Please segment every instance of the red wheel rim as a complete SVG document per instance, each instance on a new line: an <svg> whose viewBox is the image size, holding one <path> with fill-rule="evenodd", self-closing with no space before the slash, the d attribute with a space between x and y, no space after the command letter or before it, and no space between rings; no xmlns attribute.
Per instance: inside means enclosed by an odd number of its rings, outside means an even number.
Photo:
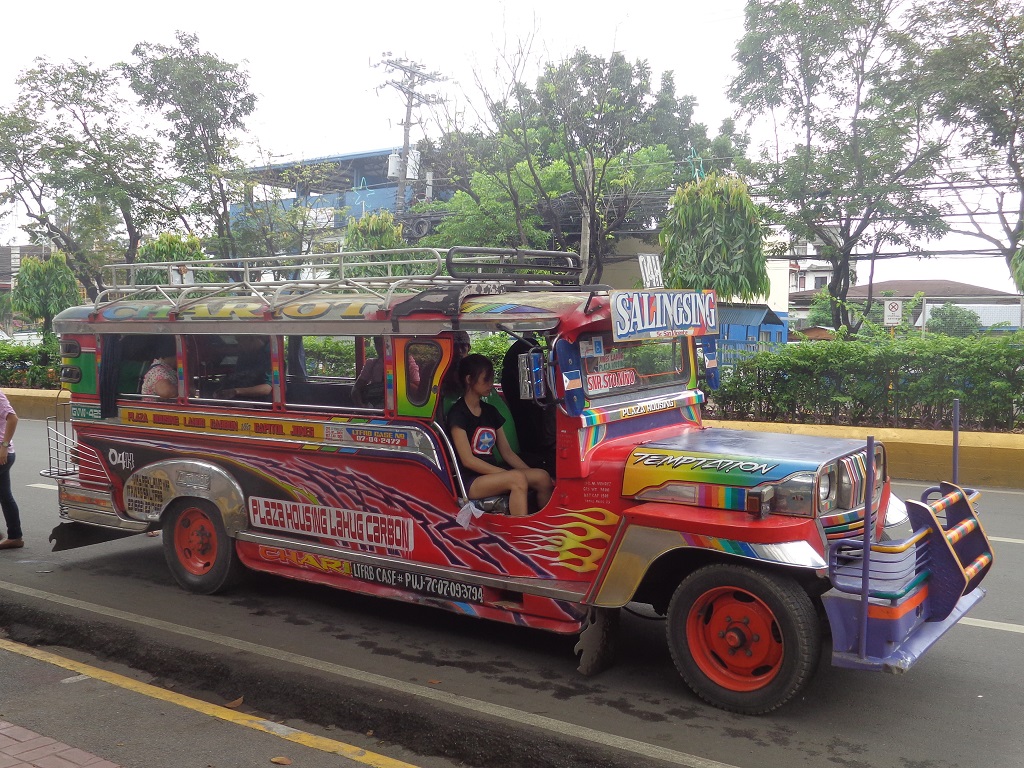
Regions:
<svg viewBox="0 0 1024 768"><path fill-rule="evenodd" d="M762 601L750 592L734 587L719 587L707 591L695 601L687 618L686 627L687 640L692 657L704 674L717 685L732 691L745 692L757 690L769 684L779 672L784 656L784 643L778 623L771 609Z"/></svg>
<svg viewBox="0 0 1024 768"><path fill-rule="evenodd" d="M197 576L206 575L212 568L217 558L217 535L212 521L208 515L198 508L189 508L179 516L174 531L174 548L179 563L190 573Z"/></svg>

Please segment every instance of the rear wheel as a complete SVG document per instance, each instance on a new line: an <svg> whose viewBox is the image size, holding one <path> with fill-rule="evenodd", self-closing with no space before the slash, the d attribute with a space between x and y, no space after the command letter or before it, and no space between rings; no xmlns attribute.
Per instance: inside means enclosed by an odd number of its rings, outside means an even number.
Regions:
<svg viewBox="0 0 1024 768"><path fill-rule="evenodd" d="M227 588L237 582L244 569L236 553L234 543L226 532L219 511L211 502L198 499L182 500L165 512L163 519L163 547L166 560L175 579L184 589L199 594L212 594Z"/></svg>
<svg viewBox="0 0 1024 768"><path fill-rule="evenodd" d="M670 649L678 671L694 692L709 703L727 710L745 714L762 714L778 708L804 687L816 668L821 651L821 631L813 603L802 587L791 579L742 566L716 564L696 570L679 585L669 605L667 633Z"/></svg>

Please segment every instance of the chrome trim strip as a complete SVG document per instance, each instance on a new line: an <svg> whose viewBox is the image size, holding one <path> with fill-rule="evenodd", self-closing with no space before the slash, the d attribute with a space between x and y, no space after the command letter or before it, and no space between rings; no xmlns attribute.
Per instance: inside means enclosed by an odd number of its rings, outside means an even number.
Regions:
<svg viewBox="0 0 1024 768"><path fill-rule="evenodd" d="M79 507L63 506L60 511L60 516L65 519L104 528L141 532L150 528L147 523L135 521L125 520L110 512L87 509Z"/></svg>
<svg viewBox="0 0 1024 768"><path fill-rule="evenodd" d="M505 577L469 572L457 569L412 562L401 558L393 558L314 543L290 539L249 530L238 532L234 538L238 540L281 549L287 549L374 565L384 566L395 569L468 583L575 603L581 603L589 587L589 583L544 579L532 579L524 577Z"/></svg>

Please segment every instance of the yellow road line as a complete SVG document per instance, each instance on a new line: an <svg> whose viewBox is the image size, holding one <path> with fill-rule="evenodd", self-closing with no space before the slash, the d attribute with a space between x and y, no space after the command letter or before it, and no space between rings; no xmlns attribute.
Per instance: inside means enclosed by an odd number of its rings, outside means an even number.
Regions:
<svg viewBox="0 0 1024 768"><path fill-rule="evenodd" d="M331 754L337 754L374 768L418 768L411 764L382 755L342 742L311 734L286 726L144 683L122 675L95 667L28 646L0 638L0 649L70 670L112 685L232 723L277 736L290 742Z"/></svg>

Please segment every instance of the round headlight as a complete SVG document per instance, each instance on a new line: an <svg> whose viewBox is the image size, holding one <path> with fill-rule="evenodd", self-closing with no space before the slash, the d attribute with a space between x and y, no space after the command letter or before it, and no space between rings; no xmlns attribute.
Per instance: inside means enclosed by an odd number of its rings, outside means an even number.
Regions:
<svg viewBox="0 0 1024 768"><path fill-rule="evenodd" d="M820 502L825 502L829 500L832 492L832 477L831 473L820 475L819 480L818 493Z"/></svg>

